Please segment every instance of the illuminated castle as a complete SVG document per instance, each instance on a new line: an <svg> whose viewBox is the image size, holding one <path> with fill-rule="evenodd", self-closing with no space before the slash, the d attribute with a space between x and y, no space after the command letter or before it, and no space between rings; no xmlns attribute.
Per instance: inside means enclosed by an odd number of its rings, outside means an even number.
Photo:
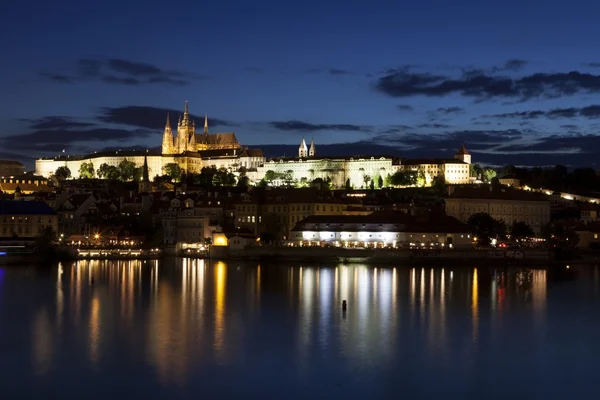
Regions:
<svg viewBox="0 0 600 400"><path fill-rule="evenodd" d="M175 154L180 154L188 152L195 152L207 150L240 150L242 147L233 132L227 133L216 133L212 134L208 132L208 119L205 114L204 127L204 131L200 134L196 134L195 127L195 121L190 118L187 101L184 108L184 114L179 119L177 125L177 135L173 137L173 134L168 113L164 131L162 145L162 154L168 155Z"/></svg>

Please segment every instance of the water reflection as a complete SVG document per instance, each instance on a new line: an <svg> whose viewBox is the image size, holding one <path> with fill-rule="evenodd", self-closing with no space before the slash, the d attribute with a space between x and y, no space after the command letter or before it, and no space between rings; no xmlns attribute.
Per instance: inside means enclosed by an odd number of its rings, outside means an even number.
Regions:
<svg viewBox="0 0 600 400"><path fill-rule="evenodd" d="M516 307L539 327L545 324L548 292L547 273L543 270L498 269L370 267L365 265L309 266L294 267L243 265L195 260L180 259L168 261L84 261L73 264L60 264L52 272L51 295L38 305L30 323L33 374L50 375L58 361L59 347L66 342L77 350L74 357L87 357L77 361L99 370L117 360L135 365L141 362L149 366L160 384L185 386L194 372L206 367L239 365L250 354L258 364L267 355L257 351L257 346L276 343L279 357L287 357L301 376L309 377L316 360L335 359L360 371L371 366L391 365L411 352L405 345L420 346L423 356L442 359L456 353L458 346L477 346L489 326L500 330L510 307ZM345 313L340 306L345 299L349 305ZM5 274L2 289L11 277Z"/></svg>

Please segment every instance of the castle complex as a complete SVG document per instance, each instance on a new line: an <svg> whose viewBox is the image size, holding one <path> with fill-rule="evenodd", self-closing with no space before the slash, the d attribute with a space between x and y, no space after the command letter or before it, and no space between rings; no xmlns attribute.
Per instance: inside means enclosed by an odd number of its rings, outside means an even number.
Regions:
<svg viewBox="0 0 600 400"><path fill-rule="evenodd" d="M204 128L202 133L196 133L195 122L190 116L186 101L183 114L179 117L175 137L167 114L160 152L131 150L94 153L81 156L64 155L51 158L43 158L36 160L36 174L47 177L52 176L59 167L64 166L68 167L74 177L78 177L82 163L92 163L96 172L102 164L117 166L124 160L132 161L140 168L146 163L150 178L164 174L165 165L175 163L186 173L200 173L203 167L225 168L235 173L243 167L252 183L257 183L264 178L268 171L273 171L278 178L284 176L295 181L311 181L317 178L329 179L334 186L342 187L347 183L355 187L366 187L369 182L376 182L380 177L384 178L398 171L416 171L423 176L426 185L430 184L436 176L443 176L447 183L454 184L470 183L471 156L463 145L453 159L427 159L413 160L384 155L379 156L327 157L318 157L313 139L308 147L303 137L298 150L298 157L281 157L267 160L260 149L249 149L239 143L234 133L209 133L208 116L204 117ZM284 181L275 179L272 184L280 184Z"/></svg>

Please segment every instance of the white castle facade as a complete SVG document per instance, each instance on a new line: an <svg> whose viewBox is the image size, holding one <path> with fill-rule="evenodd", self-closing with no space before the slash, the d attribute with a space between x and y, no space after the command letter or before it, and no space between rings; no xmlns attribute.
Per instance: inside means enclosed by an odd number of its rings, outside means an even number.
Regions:
<svg viewBox="0 0 600 400"><path fill-rule="evenodd" d="M96 172L102 164L117 166L124 160L134 162L137 167L142 167L146 158L148 164L149 176L163 175L165 166L172 163L177 164L186 173L200 173L203 167L225 168L233 172L238 172L243 166L251 183L259 183L270 170L278 176L286 176L295 181L311 181L317 178L330 179L334 186L343 187L348 183L354 187L366 187L370 181L377 182L380 176L384 179L398 171L417 171L424 176L426 185L431 183L434 177L443 176L448 184L461 184L470 182L470 172L471 156L463 145L452 159L442 159L402 160L396 157L385 156L318 157L314 139L308 147L303 137L298 150L298 157L281 157L267 160L260 149L249 149L241 145L233 132L225 133L208 133L208 117L205 117L203 133L197 134L195 128L195 122L190 116L186 102L183 115L179 119L177 125L177 134L174 136L168 114L164 130L160 152L144 151L121 151L94 153L82 156L65 155L51 158L43 158L36 160L36 175L51 177L60 166L67 166L74 178L78 177L82 163L92 163ZM274 180L272 184L281 184L282 180Z"/></svg>

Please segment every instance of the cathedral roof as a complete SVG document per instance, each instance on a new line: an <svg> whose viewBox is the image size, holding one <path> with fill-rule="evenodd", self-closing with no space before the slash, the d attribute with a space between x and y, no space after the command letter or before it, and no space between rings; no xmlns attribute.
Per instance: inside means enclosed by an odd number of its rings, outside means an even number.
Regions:
<svg viewBox="0 0 600 400"><path fill-rule="evenodd" d="M235 145L239 146L239 142L233 132L228 133L202 134L196 134L196 143L200 144L217 145Z"/></svg>
<svg viewBox="0 0 600 400"><path fill-rule="evenodd" d="M264 157L264 154L262 150L260 149L245 149L240 153L240 157Z"/></svg>

